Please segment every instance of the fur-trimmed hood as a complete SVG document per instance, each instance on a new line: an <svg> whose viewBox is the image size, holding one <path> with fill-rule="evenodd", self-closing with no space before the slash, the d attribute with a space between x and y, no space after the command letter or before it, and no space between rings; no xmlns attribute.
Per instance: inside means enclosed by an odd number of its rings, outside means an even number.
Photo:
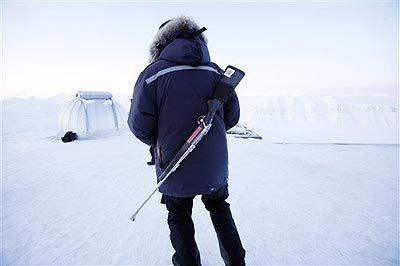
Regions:
<svg viewBox="0 0 400 266"><path fill-rule="evenodd" d="M176 32L180 31L191 30L196 31L200 29L199 25L192 19L188 17L184 16L180 16L172 19L159 29L154 38L151 44L150 49L149 63L152 63L158 59L160 55L161 51L158 47L166 46L165 45ZM200 37L207 45L207 40L205 35L201 33Z"/></svg>

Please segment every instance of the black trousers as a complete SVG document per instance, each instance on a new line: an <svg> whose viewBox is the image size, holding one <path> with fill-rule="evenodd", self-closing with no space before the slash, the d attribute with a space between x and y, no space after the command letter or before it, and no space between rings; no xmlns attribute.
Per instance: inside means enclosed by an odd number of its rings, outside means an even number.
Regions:
<svg viewBox="0 0 400 266"><path fill-rule="evenodd" d="M172 261L175 266L194 266L201 265L200 254L194 236L195 231L193 222L191 216L192 215L193 197L175 197L163 194L162 203L165 203L168 211L168 223L170 230L170 239L175 252L172 257ZM206 209L210 212L210 216L217 235L221 255L226 265L237 266L245 265L245 253L236 227L230 210L230 206L225 200L229 197L227 184L210 194L202 195L202 199Z"/></svg>

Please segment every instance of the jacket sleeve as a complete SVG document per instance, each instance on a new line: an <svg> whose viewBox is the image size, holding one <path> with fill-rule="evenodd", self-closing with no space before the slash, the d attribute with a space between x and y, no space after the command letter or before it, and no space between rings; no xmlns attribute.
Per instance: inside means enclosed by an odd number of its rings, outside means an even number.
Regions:
<svg viewBox="0 0 400 266"><path fill-rule="evenodd" d="M238 123L240 116L240 110L239 101L236 92L233 92L233 93L229 99L224 105L224 119L225 127L227 131L233 127Z"/></svg>
<svg viewBox="0 0 400 266"><path fill-rule="evenodd" d="M154 83L150 84L151 85L146 84L145 78L142 71L135 85L129 114L128 119L128 123L129 127L132 132L138 139L146 144L151 146L155 146L157 137L157 124L158 116L156 100L156 89Z"/></svg>

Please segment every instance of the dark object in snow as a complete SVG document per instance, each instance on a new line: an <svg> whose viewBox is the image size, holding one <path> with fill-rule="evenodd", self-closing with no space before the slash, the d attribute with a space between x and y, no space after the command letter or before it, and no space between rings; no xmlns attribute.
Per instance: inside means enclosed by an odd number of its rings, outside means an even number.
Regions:
<svg viewBox="0 0 400 266"><path fill-rule="evenodd" d="M62 142L66 143L67 142L71 142L77 139L77 134L71 131L67 131L69 132L66 132L64 136L61 138Z"/></svg>
<svg viewBox="0 0 400 266"><path fill-rule="evenodd" d="M252 138L262 140L262 137L258 134L252 130L247 128L246 126L239 124L238 124L226 132L228 133L227 134L231 135L234 137L239 138L243 138L247 139L248 138Z"/></svg>

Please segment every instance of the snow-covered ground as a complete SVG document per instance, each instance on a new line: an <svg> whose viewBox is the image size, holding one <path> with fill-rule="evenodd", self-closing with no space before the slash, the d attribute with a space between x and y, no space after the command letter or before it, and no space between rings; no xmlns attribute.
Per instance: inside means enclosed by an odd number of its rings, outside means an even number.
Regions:
<svg viewBox="0 0 400 266"><path fill-rule="evenodd" d="M263 141L229 138L230 174L230 203L247 255L247 264L252 265L281 264L399 264L399 184L398 99L370 97L358 98L257 97L242 99L242 122L262 135ZM64 144L55 138L57 112L68 97L64 95L48 99L11 99L3 101L2 214L1 219L2 243L1 264L118 264L153 265L170 264L171 251L165 206L159 204L160 194L154 197L132 223L129 218L138 205L155 186L154 169L146 165L149 150L126 130L101 138ZM198 198L195 202L193 218L196 228L196 236L204 265L221 265L217 241L208 215ZM124 105L130 102L128 98L119 100ZM348 145L335 145L330 143L343 143Z"/></svg>

